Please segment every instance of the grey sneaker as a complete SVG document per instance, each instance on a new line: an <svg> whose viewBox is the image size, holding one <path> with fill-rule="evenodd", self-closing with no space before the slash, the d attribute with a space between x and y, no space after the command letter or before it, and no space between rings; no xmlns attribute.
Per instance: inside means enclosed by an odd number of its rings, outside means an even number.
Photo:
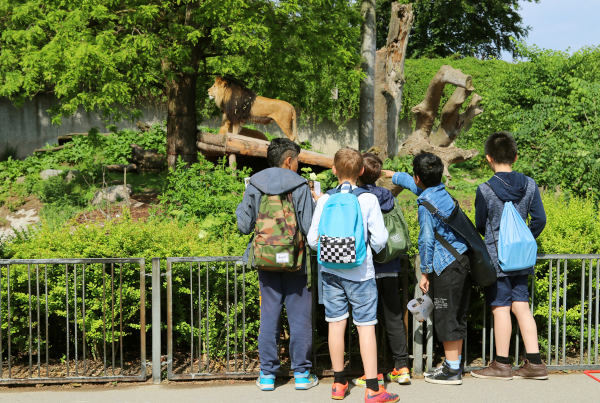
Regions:
<svg viewBox="0 0 600 403"><path fill-rule="evenodd" d="M462 371L460 368L456 370L451 369L445 361L442 366L441 370L431 375L425 377L425 381L431 383L439 384L458 385L462 384Z"/></svg>
<svg viewBox="0 0 600 403"><path fill-rule="evenodd" d="M471 376L478 378L490 379L509 380L513 380L513 375L512 366L509 364L503 364L496 361L492 361L488 367L478 370L471 371Z"/></svg>
<svg viewBox="0 0 600 403"><path fill-rule="evenodd" d="M519 369L514 371L513 376L516 378L522 378L531 379L544 380L548 379L548 374L546 366L544 363L540 364L533 364L526 359L525 359L523 363L519 368Z"/></svg>

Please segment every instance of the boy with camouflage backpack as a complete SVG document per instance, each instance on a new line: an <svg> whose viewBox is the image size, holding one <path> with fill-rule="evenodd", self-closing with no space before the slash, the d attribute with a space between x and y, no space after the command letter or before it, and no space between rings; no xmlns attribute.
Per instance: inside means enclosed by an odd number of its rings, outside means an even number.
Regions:
<svg viewBox="0 0 600 403"><path fill-rule="evenodd" d="M290 331L290 353L296 388L300 390L308 389L318 384L317 376L310 374L312 345L311 292L307 287L306 259L304 252L304 238L310 226L314 208L314 204L307 181L297 174L300 146L285 138L276 138L268 146L267 157L270 168L261 171L251 177L242 201L236 209L238 228L243 234L255 233L244 255L244 261L257 268L261 298L260 307L259 359L261 372L256 384L262 390L274 390L275 378L280 366L278 355L278 342L280 331L279 320L283 303L285 302Z"/></svg>

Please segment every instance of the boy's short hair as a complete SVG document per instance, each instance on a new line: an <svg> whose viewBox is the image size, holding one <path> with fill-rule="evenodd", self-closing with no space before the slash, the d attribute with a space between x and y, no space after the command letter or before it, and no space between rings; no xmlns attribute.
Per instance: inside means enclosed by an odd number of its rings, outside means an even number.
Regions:
<svg viewBox="0 0 600 403"><path fill-rule="evenodd" d="M287 138L274 138L271 142L268 148L267 153L267 160L270 167L280 167L288 157L297 158L301 150L300 146Z"/></svg>
<svg viewBox="0 0 600 403"><path fill-rule="evenodd" d="M441 160L437 155L431 153L423 152L414 157L413 162L413 174L421 179L422 183L427 187L435 186L441 183L444 166Z"/></svg>
<svg viewBox="0 0 600 403"><path fill-rule="evenodd" d="M504 131L500 131L490 135L485 143L485 154L490 156L496 163L505 164L513 164L517 157L517 145L511 133Z"/></svg>
<svg viewBox="0 0 600 403"><path fill-rule="evenodd" d="M351 179L357 179L364 165L363 163L363 159L359 151L356 150L349 147L344 147L337 151L334 157L333 165L335 166L338 177Z"/></svg>
<svg viewBox="0 0 600 403"><path fill-rule="evenodd" d="M381 175L381 171L383 163L381 159L376 155L372 153L363 153L362 155L364 167L364 173L360 177L361 182L365 184L375 184Z"/></svg>

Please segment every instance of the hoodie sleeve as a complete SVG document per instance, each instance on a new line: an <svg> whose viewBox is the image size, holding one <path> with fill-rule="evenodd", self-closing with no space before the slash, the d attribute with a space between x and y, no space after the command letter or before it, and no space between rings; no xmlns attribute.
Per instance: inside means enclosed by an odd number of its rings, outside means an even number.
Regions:
<svg viewBox="0 0 600 403"><path fill-rule="evenodd" d="M534 237L536 238L540 235L544 228L546 224L546 215L539 190L536 183L534 193L530 208L529 214L531 218L529 225L529 227Z"/></svg>
<svg viewBox="0 0 600 403"><path fill-rule="evenodd" d="M256 219L256 213L258 204L260 200L261 194L252 184L249 184L244 194L242 202L237 206L236 211L237 223L239 231L244 234L249 234L254 230Z"/></svg>
<svg viewBox="0 0 600 403"><path fill-rule="evenodd" d="M292 193L292 199L296 213L300 229L303 235L308 234L311 224L314 211L314 204L308 184L304 184L296 188Z"/></svg>
<svg viewBox="0 0 600 403"><path fill-rule="evenodd" d="M400 186L409 190L418 196L422 193L423 190L417 187L412 176L405 172L396 172L392 178L392 183L398 186Z"/></svg>
<svg viewBox="0 0 600 403"><path fill-rule="evenodd" d="M328 198L328 195L323 195L325 196L320 197L316 205L309 230L307 234L307 241L309 245L313 250L317 250L318 240L318 229L320 220L324 205Z"/></svg>
<svg viewBox="0 0 600 403"><path fill-rule="evenodd" d="M475 202L475 225L478 231L481 235L485 235L485 232L488 214L487 204L482 192L478 186L476 193Z"/></svg>

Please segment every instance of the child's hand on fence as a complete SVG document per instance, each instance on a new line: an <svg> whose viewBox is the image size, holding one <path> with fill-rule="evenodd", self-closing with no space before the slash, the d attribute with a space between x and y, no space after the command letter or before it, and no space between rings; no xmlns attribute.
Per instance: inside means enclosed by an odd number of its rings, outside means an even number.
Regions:
<svg viewBox="0 0 600 403"><path fill-rule="evenodd" d="M422 291L424 294L428 292L429 288L429 283L428 274L426 273L422 273L419 283L419 286Z"/></svg>

